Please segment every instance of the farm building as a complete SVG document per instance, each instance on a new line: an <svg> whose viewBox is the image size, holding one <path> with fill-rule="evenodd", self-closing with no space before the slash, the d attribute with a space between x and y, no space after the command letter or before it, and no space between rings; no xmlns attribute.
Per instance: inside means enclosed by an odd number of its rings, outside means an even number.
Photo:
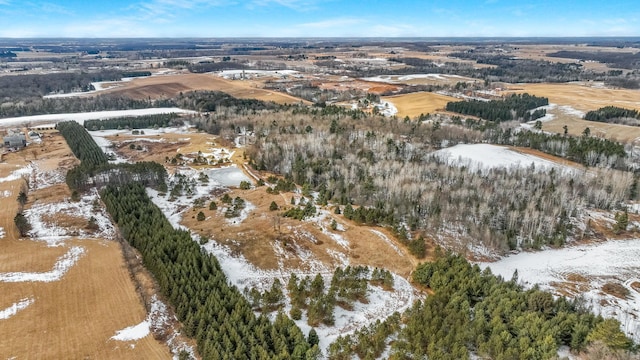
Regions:
<svg viewBox="0 0 640 360"><path fill-rule="evenodd" d="M16 148L14 149L22 148L26 146L26 137L24 134L20 133L14 133L4 137L3 140L4 146L8 148Z"/></svg>

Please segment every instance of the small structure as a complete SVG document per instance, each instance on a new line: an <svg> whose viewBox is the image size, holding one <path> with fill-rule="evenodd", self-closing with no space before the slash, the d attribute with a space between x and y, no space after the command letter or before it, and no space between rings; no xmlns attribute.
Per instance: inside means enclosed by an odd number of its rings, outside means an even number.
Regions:
<svg viewBox="0 0 640 360"><path fill-rule="evenodd" d="M24 147L26 147L27 144L25 135L21 133L13 133L8 135L3 138L3 142L5 147L11 149L20 149Z"/></svg>

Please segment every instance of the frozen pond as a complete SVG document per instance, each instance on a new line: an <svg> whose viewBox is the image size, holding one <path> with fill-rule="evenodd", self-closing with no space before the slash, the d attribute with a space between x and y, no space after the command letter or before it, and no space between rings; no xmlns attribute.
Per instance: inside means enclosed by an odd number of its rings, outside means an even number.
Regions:
<svg viewBox="0 0 640 360"><path fill-rule="evenodd" d="M621 322L623 330L637 342L640 340L640 292L633 287L634 282L640 285L640 239L612 240L601 243L568 247L560 249L550 249L537 252L525 252L504 258L494 263L480 263L480 268L490 267L493 273L502 276L507 281L517 269L519 282L528 288L538 283L542 289L557 293L558 284L565 292L575 296L583 296L593 311L606 317L616 318ZM604 284L616 284L627 289L628 295L624 298L614 296L603 291Z"/></svg>
<svg viewBox="0 0 640 360"><path fill-rule="evenodd" d="M251 183L251 180L238 168L234 165L235 166L224 167L226 168L212 169L207 171L207 176L208 174L210 180L218 183L223 186L239 186L242 181L246 181Z"/></svg>

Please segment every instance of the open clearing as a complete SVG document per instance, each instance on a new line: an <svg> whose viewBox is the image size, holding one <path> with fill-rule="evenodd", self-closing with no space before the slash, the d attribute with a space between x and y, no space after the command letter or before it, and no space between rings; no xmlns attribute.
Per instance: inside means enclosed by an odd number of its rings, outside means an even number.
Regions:
<svg viewBox="0 0 640 360"><path fill-rule="evenodd" d="M452 97L430 92L416 92L418 93L413 93L387 97L382 98L382 100L390 102L398 109L397 117L406 117L404 116L415 117L424 114L439 112L444 112L444 109L447 103L453 101L458 101L459 99Z"/></svg>
<svg viewBox="0 0 640 360"><path fill-rule="evenodd" d="M16 198L25 181L22 177L9 176L18 172L24 172L30 184L29 200L25 206L26 210L69 203L70 192L64 183L61 169L71 167L77 162L61 136L48 131L41 144L33 144L22 151L6 154L0 168L0 189L3 207L0 211L0 224L4 235L0 237L0 331L0 358L29 358L36 354L41 358L60 359L64 358L105 359L163 359L172 357L169 348L149 335L138 340L118 341L111 339L118 331L142 322L148 314L126 266L119 242L97 236L89 238L61 237L54 243L45 238L19 238L13 219L19 208ZM73 232L78 224L85 225L88 219L54 212L40 215L48 227L58 227L60 232Z"/></svg>
<svg viewBox="0 0 640 360"><path fill-rule="evenodd" d="M613 89L601 87L590 86L590 84L577 83L559 84L553 84L544 83L540 84L517 84L509 85L503 93L530 93L528 94L549 98L549 102L560 105L567 105L580 111L585 112L607 106L615 106L632 109L640 110L640 91L636 90L622 89Z"/></svg>

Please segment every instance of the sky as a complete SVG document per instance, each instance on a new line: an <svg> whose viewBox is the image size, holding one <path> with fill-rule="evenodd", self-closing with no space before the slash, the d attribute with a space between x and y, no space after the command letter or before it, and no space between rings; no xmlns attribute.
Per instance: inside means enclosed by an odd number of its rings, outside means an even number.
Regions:
<svg viewBox="0 0 640 360"><path fill-rule="evenodd" d="M640 1L565 0L523 0L449 0L445 1L413 0L248 0L242 1L228 0L78 0L58 1L0 0L0 37L271 37L513 37L630 36L640 36Z"/></svg>

